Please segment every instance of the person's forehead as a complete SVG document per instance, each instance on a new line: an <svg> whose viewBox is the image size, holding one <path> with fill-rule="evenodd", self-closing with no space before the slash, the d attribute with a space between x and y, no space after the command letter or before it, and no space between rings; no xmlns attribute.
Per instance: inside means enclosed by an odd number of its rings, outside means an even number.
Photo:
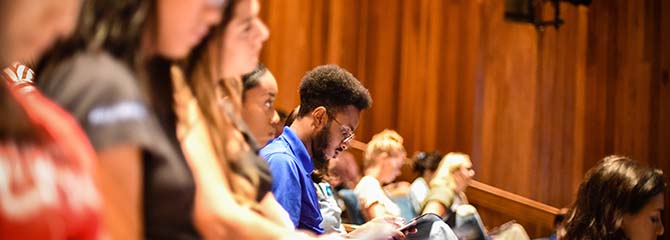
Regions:
<svg viewBox="0 0 670 240"><path fill-rule="evenodd" d="M337 112L336 116L338 120L339 121L346 125L350 127L355 128L355 125L357 125L359 118L360 111L354 106L350 105L343 108Z"/></svg>

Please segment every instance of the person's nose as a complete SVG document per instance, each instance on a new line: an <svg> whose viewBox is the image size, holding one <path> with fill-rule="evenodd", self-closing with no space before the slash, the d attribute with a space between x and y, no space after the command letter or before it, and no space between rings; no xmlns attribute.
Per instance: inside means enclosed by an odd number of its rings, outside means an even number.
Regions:
<svg viewBox="0 0 670 240"><path fill-rule="evenodd" d="M656 232L658 236L660 236L664 234L664 228L663 224L661 220L659 220L659 223L658 223Z"/></svg>
<svg viewBox="0 0 670 240"><path fill-rule="evenodd" d="M264 42L269 38L270 34L269 28L267 26L263 21L259 20L259 24L260 30L261 41Z"/></svg>
<svg viewBox="0 0 670 240"><path fill-rule="evenodd" d="M279 123L280 122L280 118L278 112L275 110L271 119L270 123L273 125L275 125Z"/></svg>

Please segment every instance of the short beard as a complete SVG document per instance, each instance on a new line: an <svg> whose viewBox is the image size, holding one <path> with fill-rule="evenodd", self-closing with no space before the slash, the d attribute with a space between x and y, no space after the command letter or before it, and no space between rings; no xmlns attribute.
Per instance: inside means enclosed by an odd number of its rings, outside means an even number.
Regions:
<svg viewBox="0 0 670 240"><path fill-rule="evenodd" d="M314 171L312 175L313 180L320 182L328 173L328 168L330 157L325 156L324 150L328 147L329 142L330 138L330 130L331 121L328 121L324 127L321 131L317 132L313 139L312 144L312 161L314 165Z"/></svg>

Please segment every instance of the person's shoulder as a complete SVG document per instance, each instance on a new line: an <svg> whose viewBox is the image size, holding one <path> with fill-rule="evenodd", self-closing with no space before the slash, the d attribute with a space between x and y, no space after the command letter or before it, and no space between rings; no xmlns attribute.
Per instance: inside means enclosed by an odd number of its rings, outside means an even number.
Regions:
<svg viewBox="0 0 670 240"><path fill-rule="evenodd" d="M99 88L112 90L117 89L123 92L135 92L137 84L131 70L126 64L104 51L82 51L58 63L51 69L47 69L47 73L42 80L38 81L42 85L50 85L62 89L62 86L66 85L71 89L77 86L82 90L87 90Z"/></svg>
<svg viewBox="0 0 670 240"><path fill-rule="evenodd" d="M289 165L294 166L294 164L297 168L297 159L294 155L290 154L287 152L278 151L272 153L265 156L263 156L266 160L271 169L278 165Z"/></svg>
<svg viewBox="0 0 670 240"><path fill-rule="evenodd" d="M412 182L411 186L414 187L423 187L428 185L428 184L423 177L418 177Z"/></svg>
<svg viewBox="0 0 670 240"><path fill-rule="evenodd" d="M365 188L371 184L371 179L373 179L373 178L369 176L365 176L361 178L354 188L354 191L357 192L361 191L362 188Z"/></svg>
<svg viewBox="0 0 670 240"><path fill-rule="evenodd" d="M79 74L85 79L95 79L102 84L118 84L116 85L134 83L135 78L130 68L123 62L104 51L88 51L77 55L73 60L73 72Z"/></svg>
<svg viewBox="0 0 670 240"><path fill-rule="evenodd" d="M259 151L259 155L266 159L267 160L273 156L276 155L282 155L293 156L290 154L290 149L287 144L283 141L281 137L278 137L270 142Z"/></svg>
<svg viewBox="0 0 670 240"><path fill-rule="evenodd" d="M377 184L379 183L378 180L373 177L369 176L364 176L359 182L359 184L369 185L370 184Z"/></svg>

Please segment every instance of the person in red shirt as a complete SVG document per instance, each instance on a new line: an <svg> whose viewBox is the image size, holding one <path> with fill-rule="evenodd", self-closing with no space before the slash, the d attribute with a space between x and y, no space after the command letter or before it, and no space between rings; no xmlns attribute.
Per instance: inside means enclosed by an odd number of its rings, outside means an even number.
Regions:
<svg viewBox="0 0 670 240"><path fill-rule="evenodd" d="M23 65L15 64L3 71L0 80L0 114L3 118L0 122L0 239L98 239L101 235L99 215L101 204L94 183L94 153L90 144L76 122L65 112L35 89L32 84L33 72ZM57 38L68 35L73 27L81 1L76 0L54 1L39 1L35 0L17 1L0 0L0 29L4 30L0 38L0 69L17 60L33 60L38 58Z"/></svg>

